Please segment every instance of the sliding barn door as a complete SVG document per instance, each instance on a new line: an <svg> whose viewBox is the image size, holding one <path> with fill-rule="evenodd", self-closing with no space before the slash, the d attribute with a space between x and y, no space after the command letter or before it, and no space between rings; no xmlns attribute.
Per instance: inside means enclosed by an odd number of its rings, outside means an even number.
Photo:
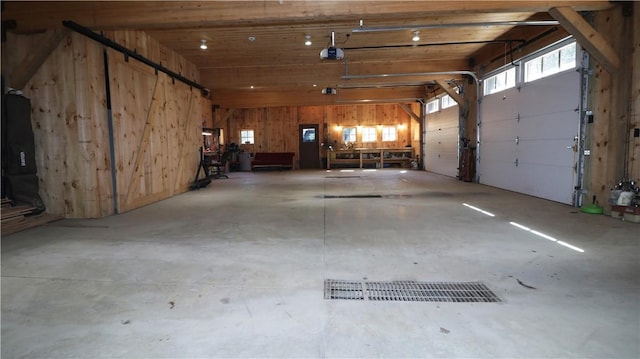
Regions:
<svg viewBox="0 0 640 359"><path fill-rule="evenodd" d="M110 51L109 56L110 83L113 119L118 211L122 212L143 206L172 196L187 190L190 182L194 179L199 161L199 148L202 144L199 99L200 94L186 85L172 80L162 73L156 74L152 68L135 63L125 61L121 55Z"/></svg>

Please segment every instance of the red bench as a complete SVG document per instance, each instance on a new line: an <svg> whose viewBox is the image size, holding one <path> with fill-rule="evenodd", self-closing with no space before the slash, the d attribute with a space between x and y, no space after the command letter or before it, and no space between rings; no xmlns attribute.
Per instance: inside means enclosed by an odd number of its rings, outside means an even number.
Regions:
<svg viewBox="0 0 640 359"><path fill-rule="evenodd" d="M296 153L292 152L256 152L253 158L251 166L253 171L257 169L276 169L280 170L285 169L291 169L294 167L293 163L293 159Z"/></svg>

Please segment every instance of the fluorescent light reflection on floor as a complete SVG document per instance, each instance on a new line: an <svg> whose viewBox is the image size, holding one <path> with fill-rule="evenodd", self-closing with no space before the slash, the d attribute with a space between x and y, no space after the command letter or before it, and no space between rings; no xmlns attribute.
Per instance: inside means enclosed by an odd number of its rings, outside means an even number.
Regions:
<svg viewBox="0 0 640 359"><path fill-rule="evenodd" d="M463 205L469 208L484 214L491 217L495 217L495 215L489 212L476 207L470 205L466 203L463 203Z"/></svg>
<svg viewBox="0 0 640 359"><path fill-rule="evenodd" d="M363 172L375 172L378 170L374 169L364 169Z"/></svg>
<svg viewBox="0 0 640 359"><path fill-rule="evenodd" d="M564 246L579 252L583 253L584 251L584 250L580 248L567 243L562 241L557 241L557 243Z"/></svg>
<svg viewBox="0 0 640 359"><path fill-rule="evenodd" d="M584 254L584 250L578 247L572 245L568 243L558 240L555 238L538 231L534 230L531 229L527 227L514 222L510 222L510 224L516 227L531 233L538 236L557 243L571 249Z"/></svg>
<svg viewBox="0 0 640 359"><path fill-rule="evenodd" d="M405 170L403 170L399 172L403 174L409 172Z"/></svg>
<svg viewBox="0 0 640 359"><path fill-rule="evenodd" d="M344 170L340 170L340 172L355 172L355 170L347 169L342 169Z"/></svg>
<svg viewBox="0 0 640 359"><path fill-rule="evenodd" d="M514 222L510 222L510 224L514 226L524 230L527 231L531 231L531 229L529 228Z"/></svg>
<svg viewBox="0 0 640 359"><path fill-rule="evenodd" d="M558 242L558 240L552 237L540 232L533 230L531 230L531 233L546 239L550 240L554 242Z"/></svg>

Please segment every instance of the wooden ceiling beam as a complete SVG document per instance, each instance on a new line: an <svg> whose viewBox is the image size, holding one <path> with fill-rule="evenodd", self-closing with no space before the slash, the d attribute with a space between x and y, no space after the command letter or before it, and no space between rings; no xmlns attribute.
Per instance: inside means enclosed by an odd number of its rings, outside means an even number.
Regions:
<svg viewBox="0 0 640 359"><path fill-rule="evenodd" d="M593 28L580 14L570 7L554 7L548 11L570 34L574 36L579 44L583 47L610 73L616 73L620 65L620 58L616 52L602 34Z"/></svg>
<svg viewBox="0 0 640 359"><path fill-rule="evenodd" d="M398 99L407 99L403 102L410 102L417 98L421 98L425 95L420 86L412 87L369 89L338 89L337 95L323 95L319 89L292 88L275 91L255 91L249 90L212 92L212 102L223 108L253 108L287 106L308 106L331 105L349 103L360 103L366 101L376 103L380 102L399 103Z"/></svg>
<svg viewBox="0 0 640 359"><path fill-rule="evenodd" d="M362 63L351 63L347 66L341 62L336 62L312 65L275 66L267 68L263 67L247 67L231 69L226 67L216 68L205 68L200 70L200 81L203 85L212 90L229 89L248 89L253 85L255 90L282 87L305 87L311 89L314 84L319 88L353 84L398 83L403 82L432 81L436 79L448 80L460 77L453 75L436 75L432 76L375 78L352 80L343 80L342 77L345 73L357 75L371 75L401 73L422 73L440 71L457 71L466 69L467 62L462 59L445 62L441 61L399 62Z"/></svg>
<svg viewBox="0 0 640 359"><path fill-rule="evenodd" d="M236 109L232 108L225 113L221 120L223 123L230 119L233 115L235 113Z"/></svg>
<svg viewBox="0 0 640 359"><path fill-rule="evenodd" d="M385 18L390 19L407 17L416 19L426 15L432 15L457 13L500 12L547 12L549 8L569 6L577 10L602 10L613 6L607 1L580 0L572 1L468 1L376 1L372 2L358 1L131 1L73 1L5 2L1 20L15 20L18 31L28 31L37 29L60 28L62 20L70 20L94 29L134 28L139 29L193 27L253 24L314 23L331 21Z"/></svg>

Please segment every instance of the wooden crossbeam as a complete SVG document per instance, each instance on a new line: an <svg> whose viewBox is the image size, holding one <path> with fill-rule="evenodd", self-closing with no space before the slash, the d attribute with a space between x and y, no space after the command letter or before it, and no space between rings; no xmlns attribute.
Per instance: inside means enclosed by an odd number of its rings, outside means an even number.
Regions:
<svg viewBox="0 0 640 359"><path fill-rule="evenodd" d="M32 46L27 55L20 63L20 65L11 73L9 86L16 89L23 89L36 72L49 56L57 47L64 37L69 34L69 30L65 29L60 29L58 30L52 30L47 32L42 39Z"/></svg>
<svg viewBox="0 0 640 359"><path fill-rule="evenodd" d="M407 114L420 123L421 123L421 119L420 116L419 116L412 111L412 110L408 105L400 103L399 105L401 109L407 113Z"/></svg>
<svg viewBox="0 0 640 359"><path fill-rule="evenodd" d="M553 7L548 12L572 35L576 38L579 44L583 47L610 73L616 73L620 65L620 59L617 53L611 46L608 41L583 18L580 14L570 7Z"/></svg>
<svg viewBox="0 0 640 359"><path fill-rule="evenodd" d="M462 108L465 109L468 107L468 101L466 100L456 92L455 91L449 84L444 81L440 80L435 80L435 81L441 88L446 93Z"/></svg>
<svg viewBox="0 0 640 359"><path fill-rule="evenodd" d="M141 178L145 175L141 174L143 161L150 146L149 140L154 124L154 115L158 115L156 109L164 104L165 97L164 90L165 88L164 83L159 76L156 76L155 84L144 127L143 134L137 147L137 152L131 176L127 184L128 185L125 197L123 203L125 206L130 202L133 191L135 188L137 191Z"/></svg>

